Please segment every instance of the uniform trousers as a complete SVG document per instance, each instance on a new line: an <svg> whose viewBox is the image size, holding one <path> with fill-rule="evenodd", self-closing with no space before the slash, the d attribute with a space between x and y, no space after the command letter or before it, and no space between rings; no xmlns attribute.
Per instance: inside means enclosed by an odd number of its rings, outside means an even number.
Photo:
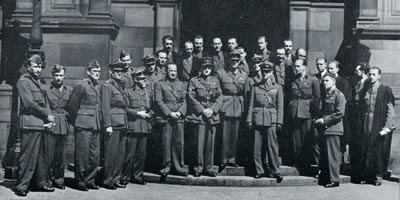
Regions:
<svg viewBox="0 0 400 200"><path fill-rule="evenodd" d="M229 163L234 164L236 163L236 155L238 140L238 135L240 120L240 118L234 117L225 117L222 121L222 149L221 164L225 164Z"/></svg>
<svg viewBox="0 0 400 200"><path fill-rule="evenodd" d="M162 128L161 142L162 144L162 168L159 172L163 174L168 174L171 169L171 165L173 166L175 171L179 173L183 173L187 171L184 168L184 122L172 122L168 121Z"/></svg>
<svg viewBox="0 0 400 200"><path fill-rule="evenodd" d="M316 164L319 162L320 152L319 154L318 140L316 135L318 132L312 125L312 119L295 119L293 126L294 126L293 131L293 141L295 157L295 163L297 168L301 174L308 173L309 168L311 164Z"/></svg>
<svg viewBox="0 0 400 200"><path fill-rule="evenodd" d="M22 141L21 148L21 153L19 159L19 175L18 182L16 188L17 191L27 191L32 183L39 188L46 186L50 186L48 179L48 161L46 157L46 151L44 141L44 134L47 134L43 131L33 130L21 130Z"/></svg>
<svg viewBox="0 0 400 200"><path fill-rule="evenodd" d="M77 128L75 130L75 178L78 185L82 186L95 185L95 180L97 173L99 164L100 150L100 132L98 131L88 130Z"/></svg>
<svg viewBox="0 0 400 200"><path fill-rule="evenodd" d="M126 140L125 136L126 132L125 129L114 129L111 135L108 133L104 133L104 165L103 184L111 186L117 183L119 183L122 176L122 172L123 168L125 151L125 140Z"/></svg>
<svg viewBox="0 0 400 200"><path fill-rule="evenodd" d="M340 136L338 135L324 135L323 138L321 146L321 156L320 167L321 171L320 178L325 179L329 177L329 180L333 182L339 182L340 167L341 161Z"/></svg>
<svg viewBox="0 0 400 200"><path fill-rule="evenodd" d="M267 165L268 173L271 176L275 174L279 174L278 169L279 171L279 149L277 137L275 124L272 126L257 126L254 131L254 160L257 174L264 174L264 166Z"/></svg>
<svg viewBox="0 0 400 200"><path fill-rule="evenodd" d="M66 147L67 139L67 135L55 134L49 132L45 134L46 148L49 164L49 176L51 181L55 184L59 185L63 185L64 183L65 161Z"/></svg>
<svg viewBox="0 0 400 200"><path fill-rule="evenodd" d="M146 160L146 155L147 141L148 133L127 133L125 147L126 145L126 149L124 165L122 176L122 180L126 181L130 180L132 181L136 180L138 181L143 180L143 176Z"/></svg>
<svg viewBox="0 0 400 200"><path fill-rule="evenodd" d="M194 168L194 171L198 173L202 173L204 171L203 170L207 172L212 172L213 171L214 159L214 147L215 143L216 125L212 124L197 124L195 134L194 134L196 146L196 164Z"/></svg>

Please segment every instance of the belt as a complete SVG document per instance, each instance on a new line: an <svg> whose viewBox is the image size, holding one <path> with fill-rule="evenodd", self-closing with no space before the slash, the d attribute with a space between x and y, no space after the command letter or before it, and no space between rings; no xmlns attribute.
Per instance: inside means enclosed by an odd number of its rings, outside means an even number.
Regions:
<svg viewBox="0 0 400 200"><path fill-rule="evenodd" d="M66 114L67 113L65 109L63 108L53 108L55 109L51 109L53 113L60 114Z"/></svg>
<svg viewBox="0 0 400 200"><path fill-rule="evenodd" d="M100 108L96 105L82 105L81 104L80 109L92 109L95 110Z"/></svg>

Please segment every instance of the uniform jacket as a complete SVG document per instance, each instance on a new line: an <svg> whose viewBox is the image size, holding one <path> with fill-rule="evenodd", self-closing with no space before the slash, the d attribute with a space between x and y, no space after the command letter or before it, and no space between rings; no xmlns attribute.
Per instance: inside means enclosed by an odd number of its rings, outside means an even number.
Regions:
<svg viewBox="0 0 400 200"><path fill-rule="evenodd" d="M213 71L216 72L220 70L225 68L225 62L224 53L221 51L219 51L218 54L212 53L214 54L210 54L211 58L212 56L214 67Z"/></svg>
<svg viewBox="0 0 400 200"><path fill-rule="evenodd" d="M95 85L90 78L85 78L77 83L72 92L70 100L68 106L68 111L70 115L75 128L78 128L92 130L96 130L96 131L101 129L100 124L100 89L98 84Z"/></svg>
<svg viewBox="0 0 400 200"><path fill-rule="evenodd" d="M344 95L341 91L336 88L329 91L326 91L326 96L322 98L321 105L322 107L321 112L321 116L323 120L323 124L322 127L324 130L324 134L327 135L343 135L344 128L343 127L343 121L342 119L345 113L346 104L346 100Z"/></svg>
<svg viewBox="0 0 400 200"><path fill-rule="evenodd" d="M156 71L155 71L152 73L147 72L149 71L145 71L146 78L147 84L148 84L150 89L151 89L152 93L154 93L154 85L155 83L160 81L160 80L164 79L164 75L163 75L160 73Z"/></svg>
<svg viewBox="0 0 400 200"><path fill-rule="evenodd" d="M265 48L261 51L262 50L257 50L255 53L255 54L263 56L262 57L262 61L268 61L270 60L270 56L271 52L266 48Z"/></svg>
<svg viewBox="0 0 400 200"><path fill-rule="evenodd" d="M154 96L155 102L157 106L156 118L156 122L161 123L165 123L169 120L173 120L168 116L172 112L180 112L184 117L187 111L186 98L186 91L185 84L178 80L168 80L167 78L155 83ZM183 122L184 118L176 120L179 122Z"/></svg>
<svg viewBox="0 0 400 200"><path fill-rule="evenodd" d="M280 63L278 63L274 65L274 76L277 84L281 84L279 85L283 86L285 85L285 67L286 67L284 62Z"/></svg>
<svg viewBox="0 0 400 200"><path fill-rule="evenodd" d="M189 62L189 59L188 58L180 57L177 62L177 70L179 79L184 82L189 82L190 79L197 76L199 72L199 67L201 63L201 59L200 59L193 56L191 58L191 63L187 63Z"/></svg>
<svg viewBox="0 0 400 200"><path fill-rule="evenodd" d="M133 75L129 72L125 73L123 75L124 84L123 87L126 88L133 87L134 83L132 76Z"/></svg>
<svg viewBox="0 0 400 200"><path fill-rule="evenodd" d="M68 119L68 115L67 108L70 97L72 92L72 88L64 84L60 86L63 88L61 93L58 88L55 87L53 81L51 84L44 86L44 90L48 99L50 108L51 108L51 112L55 117L55 125L51 130L52 133L55 134L65 135L68 134L70 126Z"/></svg>
<svg viewBox="0 0 400 200"><path fill-rule="evenodd" d="M166 72L166 65L164 66L162 66L157 63L156 66L155 71L157 71L162 77L165 76Z"/></svg>
<svg viewBox="0 0 400 200"><path fill-rule="evenodd" d="M127 112L128 116L128 132L135 133L151 133L152 127L152 118L148 119L141 118L136 112L142 111L146 111L149 115L153 117L154 113L152 109L153 101L152 92L150 87L146 87L142 89L136 85L134 87L130 88L125 91L127 96L128 102Z"/></svg>
<svg viewBox="0 0 400 200"><path fill-rule="evenodd" d="M288 110L292 119L298 118L309 119L316 117L319 107L320 94L319 83L317 79L313 77L306 75L302 80L298 76L296 80L291 83L290 94L290 100Z"/></svg>
<svg viewBox="0 0 400 200"><path fill-rule="evenodd" d="M39 81L34 79L28 72L20 77L17 83L17 88L20 99L19 127L21 129L25 129L44 130L43 125L46 121L48 116L51 112L44 92L42 89L42 85Z"/></svg>
<svg viewBox="0 0 400 200"><path fill-rule="evenodd" d="M219 111L222 105L223 98L221 88L218 80L216 77L212 76L205 77L201 75L191 79L189 83L188 90L188 107L190 107L189 112L187 116L187 120L194 123L206 124L207 123L214 124L218 124L220 121ZM210 118L206 118L202 113L202 111L207 108L211 108L213 110L213 114Z"/></svg>
<svg viewBox="0 0 400 200"><path fill-rule="evenodd" d="M240 117L244 111L244 101L245 95L248 90L248 78L247 73L239 69L237 74L234 74L233 72L223 69L218 71L218 77L223 95L223 103L221 108L221 112L227 117Z"/></svg>
<svg viewBox="0 0 400 200"><path fill-rule="evenodd" d="M193 56L200 59L204 57L207 57L209 55L206 51L202 50L198 52L194 51L193 54Z"/></svg>
<svg viewBox="0 0 400 200"><path fill-rule="evenodd" d="M250 98L250 103L246 121L249 123L253 123L257 126L271 126L275 124L283 124L283 116L284 110L283 93L282 86L269 79L268 81L264 81L256 84L252 86Z"/></svg>
<svg viewBox="0 0 400 200"><path fill-rule="evenodd" d="M102 124L103 128L111 127L114 129L126 129L127 125L126 106L127 105L126 98L123 87L122 86L123 82L119 83L116 79L111 78L101 85L101 104Z"/></svg>

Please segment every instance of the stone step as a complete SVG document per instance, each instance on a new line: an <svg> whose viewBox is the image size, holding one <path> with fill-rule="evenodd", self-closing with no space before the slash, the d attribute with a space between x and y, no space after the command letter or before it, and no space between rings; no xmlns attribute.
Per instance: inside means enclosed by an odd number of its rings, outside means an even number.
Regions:
<svg viewBox="0 0 400 200"><path fill-rule="evenodd" d="M240 166L238 167L226 166L222 171L218 173L218 176L245 176L245 167ZM281 175L286 176L298 176L299 174L298 170L296 168L288 166L280 166L279 170ZM218 166L214 166L213 169L214 171L218 171Z"/></svg>
<svg viewBox="0 0 400 200"><path fill-rule="evenodd" d="M164 182L167 184L187 185L200 186L214 186L237 187L277 187L300 186L305 186L318 185L318 180L314 178L310 177L300 176L284 176L282 183L277 183L274 178L268 178L254 179L253 177L245 176L225 176L209 177L205 176L197 177L193 177L191 174L187 177L169 175ZM147 182L158 183L160 180L160 176L157 174L149 173L145 172L144 174L144 178ZM340 177L340 182L341 184L350 182L350 177L342 175Z"/></svg>

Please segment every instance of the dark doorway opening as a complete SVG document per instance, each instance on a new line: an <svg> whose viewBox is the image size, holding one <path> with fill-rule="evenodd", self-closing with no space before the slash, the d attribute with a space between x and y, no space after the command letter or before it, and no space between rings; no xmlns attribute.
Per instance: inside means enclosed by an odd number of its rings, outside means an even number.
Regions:
<svg viewBox="0 0 400 200"><path fill-rule="evenodd" d="M187 40L193 40L194 36L198 34L202 35L205 39L205 49L209 46L211 38L215 36L221 37L224 44L229 37L237 37L239 45L243 45L246 49L248 54L254 50L256 46L256 36L265 35L268 40L270 50L274 50L282 45L283 40L288 38L289 32L289 0L186 0L182 2L182 12L183 16L181 34L182 44Z"/></svg>

